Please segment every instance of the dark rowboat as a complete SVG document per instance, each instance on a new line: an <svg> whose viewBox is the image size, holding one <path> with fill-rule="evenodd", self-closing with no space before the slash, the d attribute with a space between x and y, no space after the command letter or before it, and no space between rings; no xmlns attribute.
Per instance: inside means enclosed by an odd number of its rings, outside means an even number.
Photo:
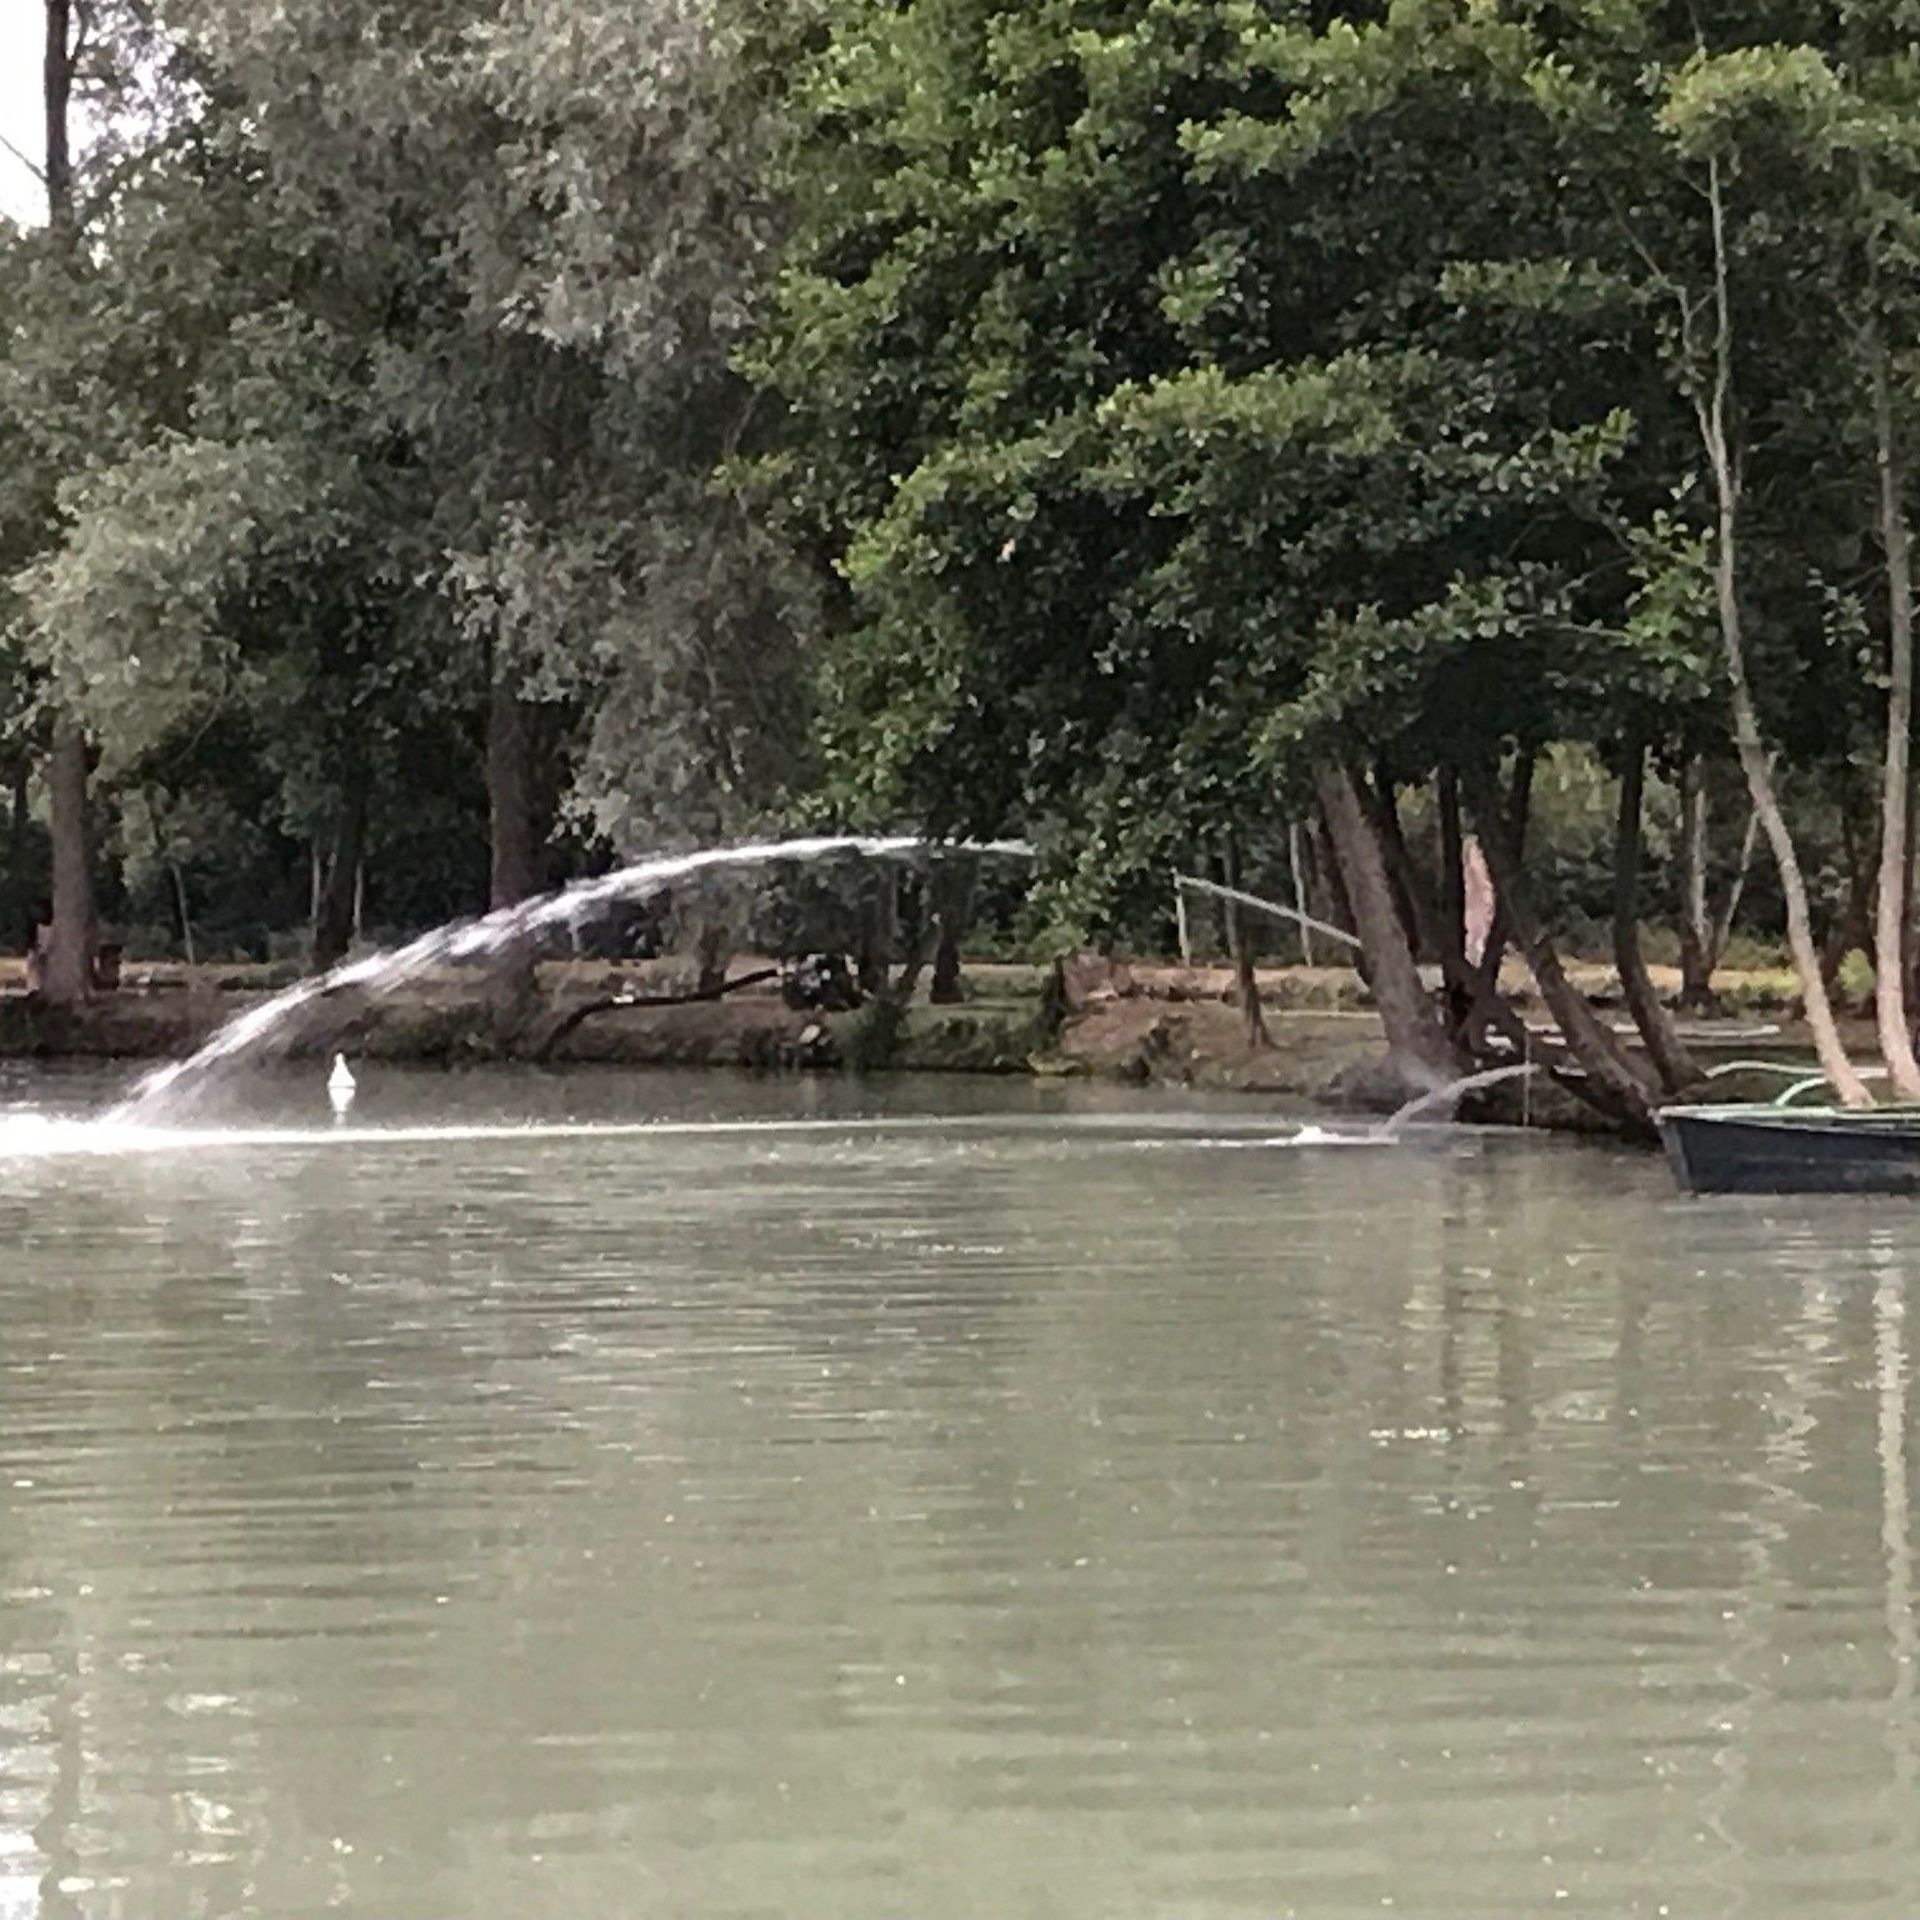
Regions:
<svg viewBox="0 0 1920 1920"><path fill-rule="evenodd" d="M1749 1106L1670 1107L1658 1116L1670 1164L1682 1190L1697 1194L1920 1194L1920 1107L1856 1110Z"/></svg>

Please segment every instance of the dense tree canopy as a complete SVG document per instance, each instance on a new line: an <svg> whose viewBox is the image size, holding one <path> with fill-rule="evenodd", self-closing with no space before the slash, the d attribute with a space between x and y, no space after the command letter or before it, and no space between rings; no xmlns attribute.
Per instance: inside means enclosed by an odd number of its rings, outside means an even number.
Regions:
<svg viewBox="0 0 1920 1920"><path fill-rule="evenodd" d="M1907 1031L1911 682L1910 460L1920 336L1920 81L1914 0L1355 0L678 0L645 10L544 0L119 2L90 8L78 74L100 103L63 225L7 236L0 390L3 746L25 767L62 725L82 730L115 886L209 887L245 867L305 901L320 958L342 949L360 875L383 872L394 919L520 896L577 859L789 817L1036 836L1052 939L1150 932L1174 866L1309 852L1329 911L1351 916L1396 1051L1426 1072L1498 1044L1500 947L1524 951L1590 1095L1629 1121L1693 1071L1639 952L1642 919L1679 919L1696 995L1725 936L1711 913L1750 811L1773 873L1743 894L1787 931L1823 1062L1843 1095L1860 1097L1826 991L1849 945L1878 955L1879 1043L1902 1090L1920 1092ZM1565 982L1554 932L1572 903L1606 928L1643 1047L1627 1050ZM1528 805L1541 764L1590 766L1615 816L1572 899L1564 838ZM1468 950L1461 878L1465 835L1485 843L1504 909L1491 956ZM32 863L18 807L12 868Z"/></svg>

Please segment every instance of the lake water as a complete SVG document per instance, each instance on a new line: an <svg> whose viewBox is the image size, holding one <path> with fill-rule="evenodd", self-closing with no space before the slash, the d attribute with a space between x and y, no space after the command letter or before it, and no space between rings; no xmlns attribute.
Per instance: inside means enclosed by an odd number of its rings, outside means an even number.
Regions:
<svg viewBox="0 0 1920 1920"><path fill-rule="evenodd" d="M84 1154L84 1135L0 1128L0 1610L0 1920L358 1915L370 1920L1191 1920L1551 1914L1911 1919L1920 1878L1920 1753L1910 1399L1920 1216L1902 1203L1683 1203L1657 1161L1584 1145L1474 1136L1386 1148L1282 1146L1259 1110L1031 1088L382 1074L368 1069L353 1126L333 1133L315 1073L265 1098L296 1136ZM14 1074L0 1102L86 1108L99 1085ZM490 1132L526 1119L666 1122L648 1134Z"/></svg>

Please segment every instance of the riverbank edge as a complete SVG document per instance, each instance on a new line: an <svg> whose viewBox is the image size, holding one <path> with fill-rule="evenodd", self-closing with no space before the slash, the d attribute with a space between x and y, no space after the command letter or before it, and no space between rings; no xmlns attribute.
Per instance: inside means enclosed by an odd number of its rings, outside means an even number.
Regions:
<svg viewBox="0 0 1920 1920"><path fill-rule="evenodd" d="M264 1058L321 1058L338 1049L360 1059L439 1067L521 1062L566 1067L1082 1077L1130 1085L1241 1094L1372 1113L1391 1109L1404 1090L1381 1069L1380 1029L1355 976L1342 970L1291 968L1262 971L1268 1045L1251 1046L1225 969L1081 964L1057 983L1050 968L984 965L970 971L967 995L956 1005L870 1003L849 1013L792 1010L770 985L691 1005L606 1005L621 995L661 995L681 984L668 964L549 968L510 1026L502 1022L475 974L453 972L410 983L371 1002L342 993L311 1005ZM155 970L74 1014L46 1008L19 992L0 991L0 1060L162 1062L187 1056L230 1018L261 1004L281 982L248 970ZM1555 1089L1537 1082L1492 1090L1477 1102L1476 1116L1561 1130L1592 1130L1588 1110ZM1776 1028L1766 1052L1797 1058L1799 1036Z"/></svg>

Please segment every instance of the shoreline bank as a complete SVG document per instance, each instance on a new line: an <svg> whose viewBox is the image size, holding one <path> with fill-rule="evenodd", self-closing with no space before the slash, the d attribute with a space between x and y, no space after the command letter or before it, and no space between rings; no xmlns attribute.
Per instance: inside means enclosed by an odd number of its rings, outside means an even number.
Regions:
<svg viewBox="0 0 1920 1920"><path fill-rule="evenodd" d="M920 991L901 1009L874 1002L847 1013L790 1008L770 981L720 999L673 1005L605 1005L621 995L658 996L686 989L684 969L670 962L543 965L534 995L510 1030L502 1027L477 972L447 968L370 1001L344 992L311 1004L262 1058L315 1058L337 1050L370 1060L450 1067L499 1061L572 1066L876 1073L958 1073L1091 1078L1146 1087L1174 1086L1380 1111L1368 1083L1382 1053L1379 1026L1356 976L1341 969L1273 968L1259 975L1270 1045L1250 1049L1228 969L1089 962L1068 967L1063 1007L1046 968L987 964L970 967L963 1001L936 1007ZM163 1061L187 1056L230 1019L261 1004L290 982L270 969L172 967L130 968L128 983L71 1015L41 1006L0 970L0 1059ZM1804 1058L1803 1036L1780 1020L1754 1016L1700 1023L1695 1041L1709 1054ZM1560 1129L1590 1130L1593 1121L1570 1096L1540 1082L1479 1096L1477 1114ZM742 957L736 975L763 964Z"/></svg>

